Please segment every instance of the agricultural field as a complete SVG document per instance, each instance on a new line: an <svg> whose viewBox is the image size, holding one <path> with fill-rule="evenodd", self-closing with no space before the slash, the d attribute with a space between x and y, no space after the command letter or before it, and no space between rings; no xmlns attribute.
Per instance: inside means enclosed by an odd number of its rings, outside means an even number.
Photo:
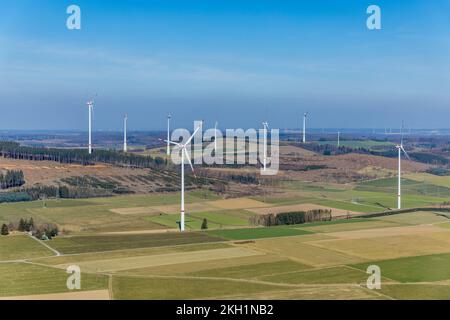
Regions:
<svg viewBox="0 0 450 320"><path fill-rule="evenodd" d="M325 157L294 146L282 146L283 164L289 167L271 180L262 180L255 184L243 184L226 195L206 187L187 190L186 196L186 233L179 233L180 194L176 192L154 192L79 199L43 199L35 201L0 204L0 224L17 224L20 218L33 218L36 224L51 223L59 227L61 233L50 241L41 241L16 231L7 236L0 236L0 299L322 299L450 299L450 275L447 269L450 259L450 222L448 213L438 211L450 198L450 184L447 177L437 177L423 173L427 165L405 162L402 203L404 208L433 207L436 211L419 211L368 218L364 215L389 211L396 207L396 159L353 154ZM333 220L294 225L265 227L252 225L252 216L314 210L330 210ZM376 264L381 268L382 290L367 289L367 267ZM68 291L66 267L75 265L81 268L81 290ZM214 168L209 171L223 178L232 175L251 174L256 171L245 168ZM296 157L302 157L309 165L296 166Z"/></svg>
<svg viewBox="0 0 450 320"><path fill-rule="evenodd" d="M0 238L2 251L0 267L0 280L3 284L0 293L0 298L54 298L66 299L87 298L100 299L106 295L111 299L248 299L449 299L450 273L448 269L450 258L450 230L440 225L446 225L448 219L431 212L415 212L376 218L363 218L268 228L243 228L189 232L183 234L170 232L139 235L87 235L58 237L46 243L59 252L59 256L31 238L19 235ZM82 288L75 297L65 286L67 276L65 269L71 265L78 265L82 271ZM370 290L366 288L367 275L366 270L369 265L379 265L382 273L382 290ZM24 242L24 250L12 255L3 249L15 241ZM37 282L34 286L26 286L31 282Z"/></svg>

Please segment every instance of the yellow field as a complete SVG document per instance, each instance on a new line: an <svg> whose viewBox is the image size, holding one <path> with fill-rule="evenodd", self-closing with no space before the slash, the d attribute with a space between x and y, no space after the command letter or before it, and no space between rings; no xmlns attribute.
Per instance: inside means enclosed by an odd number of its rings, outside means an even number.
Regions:
<svg viewBox="0 0 450 320"><path fill-rule="evenodd" d="M160 266L136 269L125 270L120 274L147 275L164 275L183 274L220 268L244 266L251 265L281 261L285 261L285 258L272 254L264 254L262 255L255 255L246 257L232 258L228 258L213 260L202 261L186 263L182 263Z"/></svg>
<svg viewBox="0 0 450 320"><path fill-rule="evenodd" d="M398 226L398 224L394 222L384 221L368 221L366 222L353 223L331 224L326 224L317 226L307 227L303 227L300 229L316 232L321 232L328 233L348 231L361 230L377 228L385 228Z"/></svg>
<svg viewBox="0 0 450 320"><path fill-rule="evenodd" d="M414 180L420 182L426 182L435 185L450 188L450 176L440 176L434 175L427 173L410 173L412 174L408 174L404 175L404 178Z"/></svg>
<svg viewBox="0 0 450 320"><path fill-rule="evenodd" d="M143 214L150 215L159 214L160 212L157 208L153 207L132 207L128 208L120 208L110 209L111 212L123 215L132 215Z"/></svg>
<svg viewBox="0 0 450 320"><path fill-rule="evenodd" d="M382 217L377 218L377 220L387 221L392 222L413 225L428 224L432 224L448 222L449 220L443 216L437 215L432 212L417 212L413 213L408 213L388 216Z"/></svg>
<svg viewBox="0 0 450 320"><path fill-rule="evenodd" d="M286 257L310 266L317 267L322 267L356 263L364 261L362 258L334 251L309 245L310 241L306 242L302 239L303 236L298 237L294 237L260 240L248 247L254 247L275 254ZM335 240L328 240L332 242Z"/></svg>
<svg viewBox="0 0 450 320"><path fill-rule="evenodd" d="M362 300L384 299L381 295L376 292L366 289L356 285L337 285L333 286L325 285L321 286L313 285L311 286L305 286L301 288L292 288L288 290L271 291L267 292L242 295L231 295L223 297L223 299L238 300L320 300Z"/></svg>
<svg viewBox="0 0 450 320"><path fill-rule="evenodd" d="M221 209L241 209L260 208L272 206L269 204L255 200L247 198L238 198L236 199L230 199L213 201L209 202L209 205L216 208Z"/></svg>
<svg viewBox="0 0 450 320"><path fill-rule="evenodd" d="M214 260L239 258L260 255L264 254L258 251L245 248L235 248L230 248L209 250L205 250L182 253L184 252L148 256L132 257L117 259L108 259L85 262L75 263L85 272L114 272L124 270L159 266L174 265L172 264L201 262ZM67 268L70 264L63 264L55 266L63 269Z"/></svg>
<svg viewBox="0 0 450 320"><path fill-rule="evenodd" d="M66 293L45 294L39 295L22 296L12 297L0 297L0 300L40 300L38 301L47 300L105 300L109 300L110 298L108 290L95 290L91 291L82 291Z"/></svg>
<svg viewBox="0 0 450 320"><path fill-rule="evenodd" d="M406 226L386 228L382 228L350 231L336 232L328 233L327 235L340 239L353 239L351 240L362 239L371 238L371 239L383 237L396 236L416 235L416 236L429 234L436 233L447 233L450 237L450 232L442 228L432 225L419 225L417 226Z"/></svg>
<svg viewBox="0 0 450 320"><path fill-rule="evenodd" d="M360 238L350 238L339 240L310 242L309 244L319 248L331 250L345 254L355 256L367 260L379 260L392 259L402 257L415 256L450 252L450 232L444 233L440 231L435 233L412 234L369 238L370 237Z"/></svg>
<svg viewBox="0 0 450 320"><path fill-rule="evenodd" d="M259 201L247 198L235 198L237 199L232 199L209 201L186 204L186 209L191 213L211 211L232 210L258 208L268 207L272 205L265 203ZM109 211L123 215L144 214L153 215L161 213L166 214L178 214L180 210L179 204L174 204L172 205L141 207L119 208L112 209Z"/></svg>

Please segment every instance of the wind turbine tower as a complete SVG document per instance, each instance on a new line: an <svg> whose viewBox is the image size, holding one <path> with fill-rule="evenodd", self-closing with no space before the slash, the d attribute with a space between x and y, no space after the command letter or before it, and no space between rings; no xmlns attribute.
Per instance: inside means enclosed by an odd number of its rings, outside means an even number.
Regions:
<svg viewBox="0 0 450 320"><path fill-rule="evenodd" d="M172 117L170 113L169 113L167 117L167 141L166 139L167 143L167 156L170 156L170 125L171 117Z"/></svg>
<svg viewBox="0 0 450 320"><path fill-rule="evenodd" d="M398 150L398 184L397 203L398 204L397 208L400 209L402 208L401 197L401 159L402 151L408 159L411 160L409 156L405 150L403 144L403 126L402 124L401 137L401 141L400 145L395 146Z"/></svg>
<svg viewBox="0 0 450 320"><path fill-rule="evenodd" d="M89 112L89 126L88 131L89 129L88 136L89 134L88 149L89 154L92 154L92 115L94 104L94 100L92 99L90 99L87 103L88 108Z"/></svg>
<svg viewBox="0 0 450 320"><path fill-rule="evenodd" d="M124 119L124 140L123 151L126 152L127 152L127 124L128 116L129 115L125 114Z"/></svg>
<svg viewBox="0 0 450 320"><path fill-rule="evenodd" d="M304 113L303 118L303 143L306 143L306 122L308 114L309 113Z"/></svg>
<svg viewBox="0 0 450 320"><path fill-rule="evenodd" d="M195 175L193 166L190 158L190 154L187 150L188 147L190 147L190 143L201 127L199 126L185 143L179 143L167 140L168 143L176 146L180 149L181 153L181 198L180 227L180 231L183 232L185 231L185 188L184 183L185 179L184 177L185 169L184 171L185 161L185 157Z"/></svg>

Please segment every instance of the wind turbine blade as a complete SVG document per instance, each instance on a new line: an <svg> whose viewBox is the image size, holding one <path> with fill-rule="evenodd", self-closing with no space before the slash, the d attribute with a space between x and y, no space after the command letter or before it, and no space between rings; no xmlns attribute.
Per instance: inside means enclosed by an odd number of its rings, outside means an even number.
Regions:
<svg viewBox="0 0 450 320"><path fill-rule="evenodd" d="M192 171L194 174L195 176L195 171L193 166L191 160L190 156L186 149L187 148L183 148L183 152L185 152L186 158L190 166Z"/></svg>
<svg viewBox="0 0 450 320"><path fill-rule="evenodd" d="M185 144L184 142L184 146L187 146L191 141L199 130L200 130L200 125L194 132L191 136L186 142Z"/></svg>
<svg viewBox="0 0 450 320"><path fill-rule="evenodd" d="M401 145L401 149L404 153L408 160L411 160L410 156L408 154L404 148L403 145Z"/></svg>
<svg viewBox="0 0 450 320"><path fill-rule="evenodd" d="M163 141L167 143L169 143L175 145L179 147L181 147L181 145L182 144L171 141L166 140L158 139L159 141Z"/></svg>

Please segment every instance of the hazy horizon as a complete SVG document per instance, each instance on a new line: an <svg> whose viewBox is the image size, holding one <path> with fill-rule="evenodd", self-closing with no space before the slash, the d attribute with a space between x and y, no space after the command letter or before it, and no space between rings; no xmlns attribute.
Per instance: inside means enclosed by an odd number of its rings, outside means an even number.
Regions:
<svg viewBox="0 0 450 320"><path fill-rule="evenodd" d="M450 114L450 43L447 38L450 33L450 2L442 0L431 2L425 0L397 1L375 1L382 9L382 30L369 31L366 26L368 1L357 0L257 1L147 1L137 0L107 3L83 0L74 2L19 0L3 4L0 13L0 130L87 130L87 99L97 92L94 119L94 130L121 130L123 113L129 114L129 130L165 130L167 113L173 113L173 127L192 127L193 120L202 119L211 124L218 120L223 128L256 128L267 119L273 128L301 128L303 112L310 111L309 128L323 128L399 128L403 119L407 128L446 128ZM73 3L81 7L82 30L67 30L66 25L66 8Z"/></svg>

